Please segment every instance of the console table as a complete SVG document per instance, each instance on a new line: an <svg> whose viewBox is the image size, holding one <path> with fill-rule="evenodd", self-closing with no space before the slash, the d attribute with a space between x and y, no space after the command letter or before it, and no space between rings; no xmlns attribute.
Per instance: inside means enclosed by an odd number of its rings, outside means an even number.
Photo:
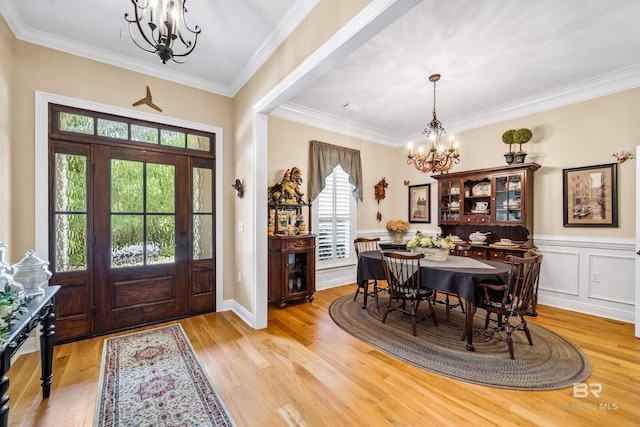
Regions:
<svg viewBox="0 0 640 427"><path fill-rule="evenodd" d="M44 289L46 293L35 297L26 305L26 310L15 319L10 326L6 342L0 346L1 357L0 370L0 427L8 427L9 411L7 391L9 390L9 379L6 375L11 365L11 358L26 340L34 329L41 323L42 329L40 338L41 348L41 377L43 398L48 398L50 394L52 371L53 348L55 329L54 296L59 290L61 286L49 286Z"/></svg>

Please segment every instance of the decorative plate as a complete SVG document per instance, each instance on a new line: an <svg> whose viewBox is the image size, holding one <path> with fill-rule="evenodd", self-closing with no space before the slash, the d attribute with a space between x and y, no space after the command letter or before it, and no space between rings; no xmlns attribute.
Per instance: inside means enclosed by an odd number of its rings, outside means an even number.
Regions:
<svg viewBox="0 0 640 427"><path fill-rule="evenodd" d="M491 194L491 187L490 183L480 183L473 186L472 191L473 196L490 196Z"/></svg>

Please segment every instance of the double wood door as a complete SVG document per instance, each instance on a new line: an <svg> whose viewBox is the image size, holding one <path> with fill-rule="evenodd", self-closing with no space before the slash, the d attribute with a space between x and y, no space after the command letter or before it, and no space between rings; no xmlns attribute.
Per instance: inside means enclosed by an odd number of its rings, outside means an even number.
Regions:
<svg viewBox="0 0 640 427"><path fill-rule="evenodd" d="M50 283L61 286L56 305L56 341L64 341L215 310L214 196L213 159L185 154L106 144L50 139L50 194L49 255L53 276Z"/></svg>

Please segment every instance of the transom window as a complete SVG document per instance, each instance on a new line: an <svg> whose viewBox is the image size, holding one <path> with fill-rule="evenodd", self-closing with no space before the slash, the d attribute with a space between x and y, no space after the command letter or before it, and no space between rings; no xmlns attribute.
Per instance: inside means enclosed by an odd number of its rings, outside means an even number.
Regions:
<svg viewBox="0 0 640 427"><path fill-rule="evenodd" d="M57 117L51 121L51 126L62 132L72 134L91 135L116 140L151 144L188 150L211 152L213 145L210 136L181 129L165 127L161 125L156 126L142 125L130 122L123 118L115 117L98 117L80 112L59 110L55 108L51 110Z"/></svg>

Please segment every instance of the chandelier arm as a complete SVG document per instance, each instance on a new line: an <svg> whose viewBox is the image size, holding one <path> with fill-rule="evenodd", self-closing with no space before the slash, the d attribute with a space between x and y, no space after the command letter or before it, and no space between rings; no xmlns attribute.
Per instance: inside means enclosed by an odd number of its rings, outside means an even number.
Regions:
<svg viewBox="0 0 640 427"><path fill-rule="evenodd" d="M182 10L182 22L183 22L186 29L197 36L201 31L200 26L196 25L193 30L191 29L186 21L186 19L185 14L189 12L188 11L186 7L186 4L187 0L184 0Z"/></svg>
<svg viewBox="0 0 640 427"><path fill-rule="evenodd" d="M137 46L143 50L150 53L155 53L155 44L149 40L140 23L142 16L139 15L139 9L144 10L149 6L149 1L145 2L142 6L140 6L141 0L130 0L134 6L134 10L135 18L134 20L129 19L129 13L125 13L124 17L129 24L129 32L132 39ZM132 29L132 24L135 23L137 27L140 34L143 38L154 50L147 50L147 48L139 44L133 34ZM153 36L153 29L152 34Z"/></svg>
<svg viewBox="0 0 640 427"><path fill-rule="evenodd" d="M131 25L134 21L129 21L129 31L131 38L135 45L146 52L152 53L156 53L155 45L150 42L146 36L142 31L140 28L140 25L138 25L140 32L144 39L153 49L154 50L149 50L147 47L142 45L136 40L131 29ZM125 19L126 17L127 13L126 15L125 13Z"/></svg>

